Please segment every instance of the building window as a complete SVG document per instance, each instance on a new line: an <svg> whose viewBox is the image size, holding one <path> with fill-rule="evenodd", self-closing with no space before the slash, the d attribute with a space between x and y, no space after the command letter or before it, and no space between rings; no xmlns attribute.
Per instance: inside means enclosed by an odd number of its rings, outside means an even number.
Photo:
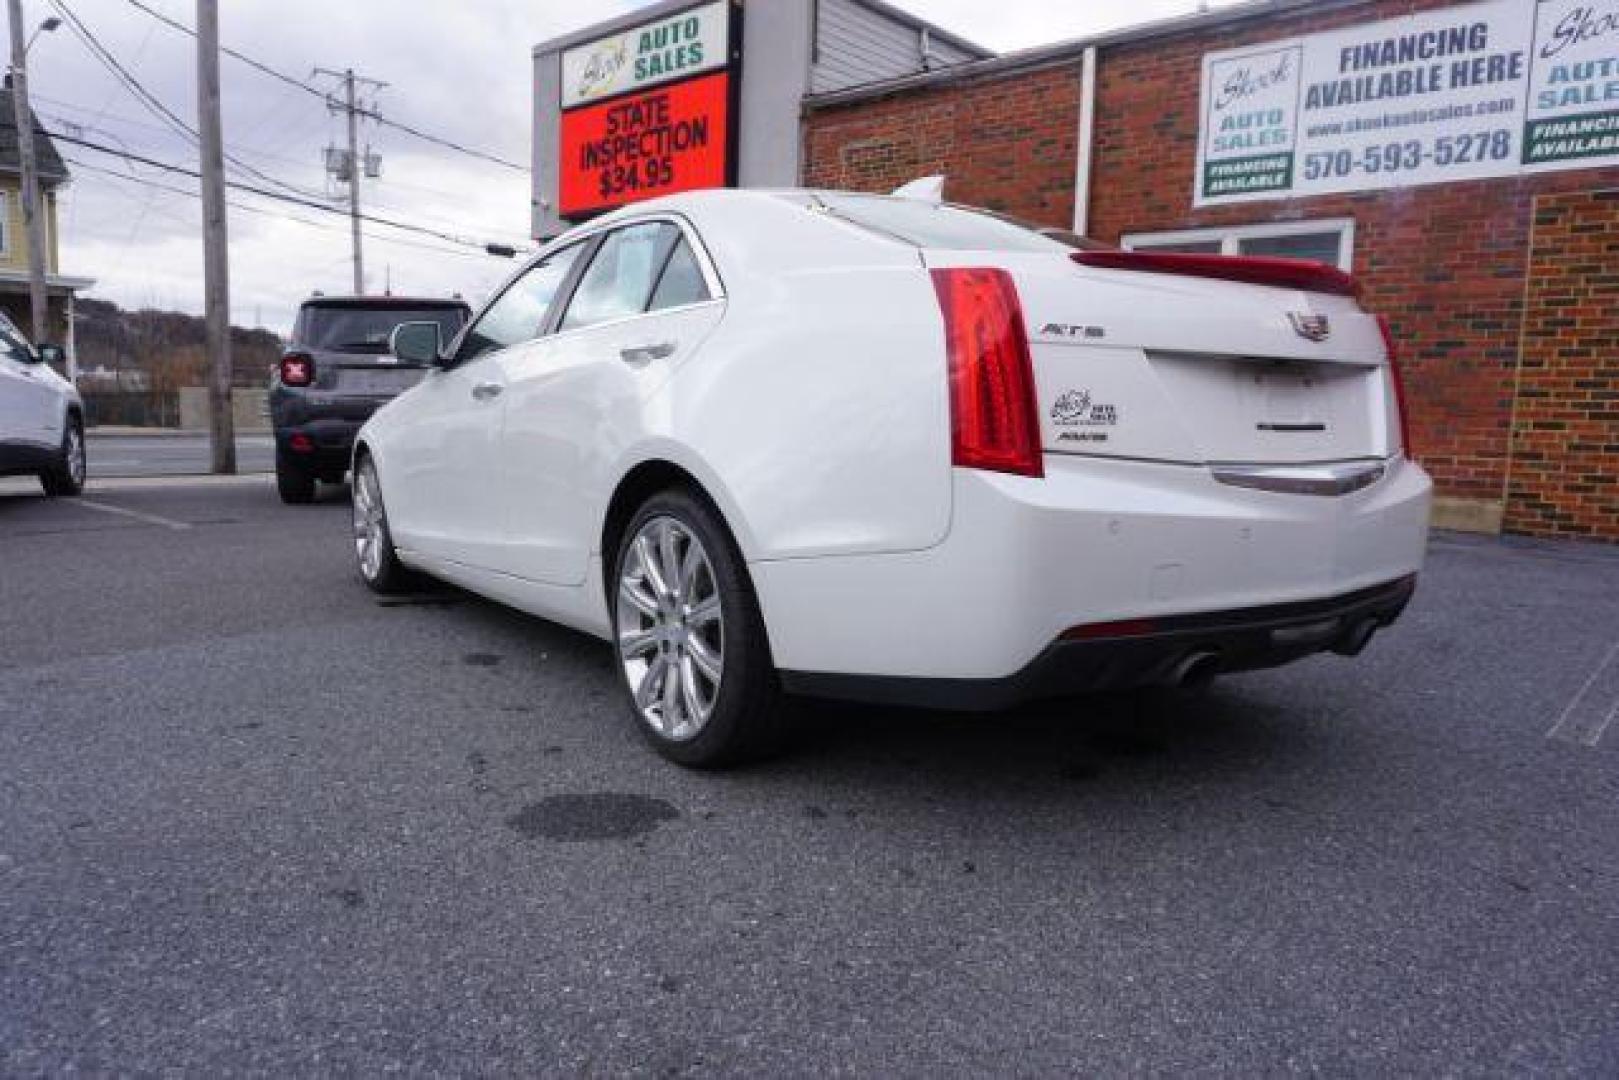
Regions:
<svg viewBox="0 0 1619 1080"><path fill-rule="evenodd" d="M1354 223L1351 218L1275 222L1226 227L1124 234L1121 245L1128 250L1292 257L1319 261L1349 272L1352 268Z"/></svg>

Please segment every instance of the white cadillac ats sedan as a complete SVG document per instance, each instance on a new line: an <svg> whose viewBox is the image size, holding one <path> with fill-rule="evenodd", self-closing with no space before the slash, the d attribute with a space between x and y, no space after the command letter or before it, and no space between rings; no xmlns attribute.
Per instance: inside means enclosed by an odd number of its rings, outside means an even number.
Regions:
<svg viewBox="0 0 1619 1080"><path fill-rule="evenodd" d="M937 202L830 192L711 190L642 203L563 234L520 271L452 342L441 343L436 322L400 326L393 352L436 369L367 422L355 444L354 541L362 578L376 590L398 589L410 567L611 641L636 723L660 752L686 765L722 765L762 751L778 733L783 693L976 709L1101 688L1196 682L1328 650L1353 656L1408 603L1423 556L1432 484L1406 454L1399 380L1384 324L1359 308L1349 276L1307 261L1073 249L994 215Z"/></svg>

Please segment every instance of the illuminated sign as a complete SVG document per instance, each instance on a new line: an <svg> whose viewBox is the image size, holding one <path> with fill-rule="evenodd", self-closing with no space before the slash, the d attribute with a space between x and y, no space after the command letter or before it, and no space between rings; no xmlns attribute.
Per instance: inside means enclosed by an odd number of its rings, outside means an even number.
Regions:
<svg viewBox="0 0 1619 1080"><path fill-rule="evenodd" d="M558 166L558 213L565 218L576 218L648 198L700 188L724 186L733 181L733 107L737 77L730 46L738 37L732 6L723 0L685 10L563 52L561 59L562 88Z"/></svg>
<svg viewBox="0 0 1619 1080"><path fill-rule="evenodd" d="M720 72L647 92L623 96L594 106L564 112L561 119L559 209L566 217L662 195L699 188L724 186L728 181L729 72Z"/></svg>

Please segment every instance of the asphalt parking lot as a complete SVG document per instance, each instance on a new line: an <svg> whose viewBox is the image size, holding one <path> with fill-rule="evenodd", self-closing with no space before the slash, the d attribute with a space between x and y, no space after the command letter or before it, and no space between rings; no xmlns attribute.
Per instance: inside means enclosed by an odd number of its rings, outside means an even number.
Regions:
<svg viewBox="0 0 1619 1080"><path fill-rule="evenodd" d="M654 758L622 715L605 646L452 590L380 602L353 577L344 492L290 509L259 479L177 485L101 484L79 502L0 493L0 1074L315 1072L884 1074L1198 1072L1616 1072L1619 1055L1619 550L1438 536L1413 608L1364 655L1225 679L1203 696L1153 695L1058 703L982 718L820 705L793 756L740 773L689 774Z"/></svg>

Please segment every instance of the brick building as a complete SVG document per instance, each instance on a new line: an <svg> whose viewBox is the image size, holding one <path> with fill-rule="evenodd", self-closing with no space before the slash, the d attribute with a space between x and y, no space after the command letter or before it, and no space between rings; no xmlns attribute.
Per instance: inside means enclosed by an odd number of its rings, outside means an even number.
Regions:
<svg viewBox="0 0 1619 1080"><path fill-rule="evenodd" d="M1263 0L1164 23L925 71L804 98L801 175L805 185L885 191L925 174L947 175L946 196L1133 248L1300 256L1334 263L1358 275L1368 307L1389 315L1401 349L1416 453L1438 483L1437 523L1461 528L1619 540L1619 1ZM1389 129L1363 155L1385 175L1360 172L1361 158L1305 153L1302 121L1294 128L1287 165L1261 181L1279 189L1210 198L1216 178L1272 166L1261 152L1220 168L1208 100L1248 86L1263 96L1272 77L1297 76L1296 109L1308 110L1300 68L1337 64L1343 76L1309 85L1309 95L1374 95L1384 88L1409 92L1386 110ZM1433 92L1427 101L1463 102L1421 114L1457 118L1418 122L1411 108L1429 78L1467 83L1467 91ZM1578 101L1580 128L1540 118L1535 110ZM1552 95L1504 95L1511 79ZM1222 70L1254 57L1246 82Z"/></svg>
<svg viewBox="0 0 1619 1080"><path fill-rule="evenodd" d="M1307 257L1356 274L1367 306L1390 317L1402 357L1415 453L1437 481L1436 524L1481 531L1619 539L1619 0L1264 0L999 56L882 0L666 0L535 47L534 236L545 238L571 223L642 197L714 183L888 191L924 175L946 175L945 196L1130 248ZM683 125L731 134L672 152ZM613 115L630 124L628 137L602 136Z"/></svg>

